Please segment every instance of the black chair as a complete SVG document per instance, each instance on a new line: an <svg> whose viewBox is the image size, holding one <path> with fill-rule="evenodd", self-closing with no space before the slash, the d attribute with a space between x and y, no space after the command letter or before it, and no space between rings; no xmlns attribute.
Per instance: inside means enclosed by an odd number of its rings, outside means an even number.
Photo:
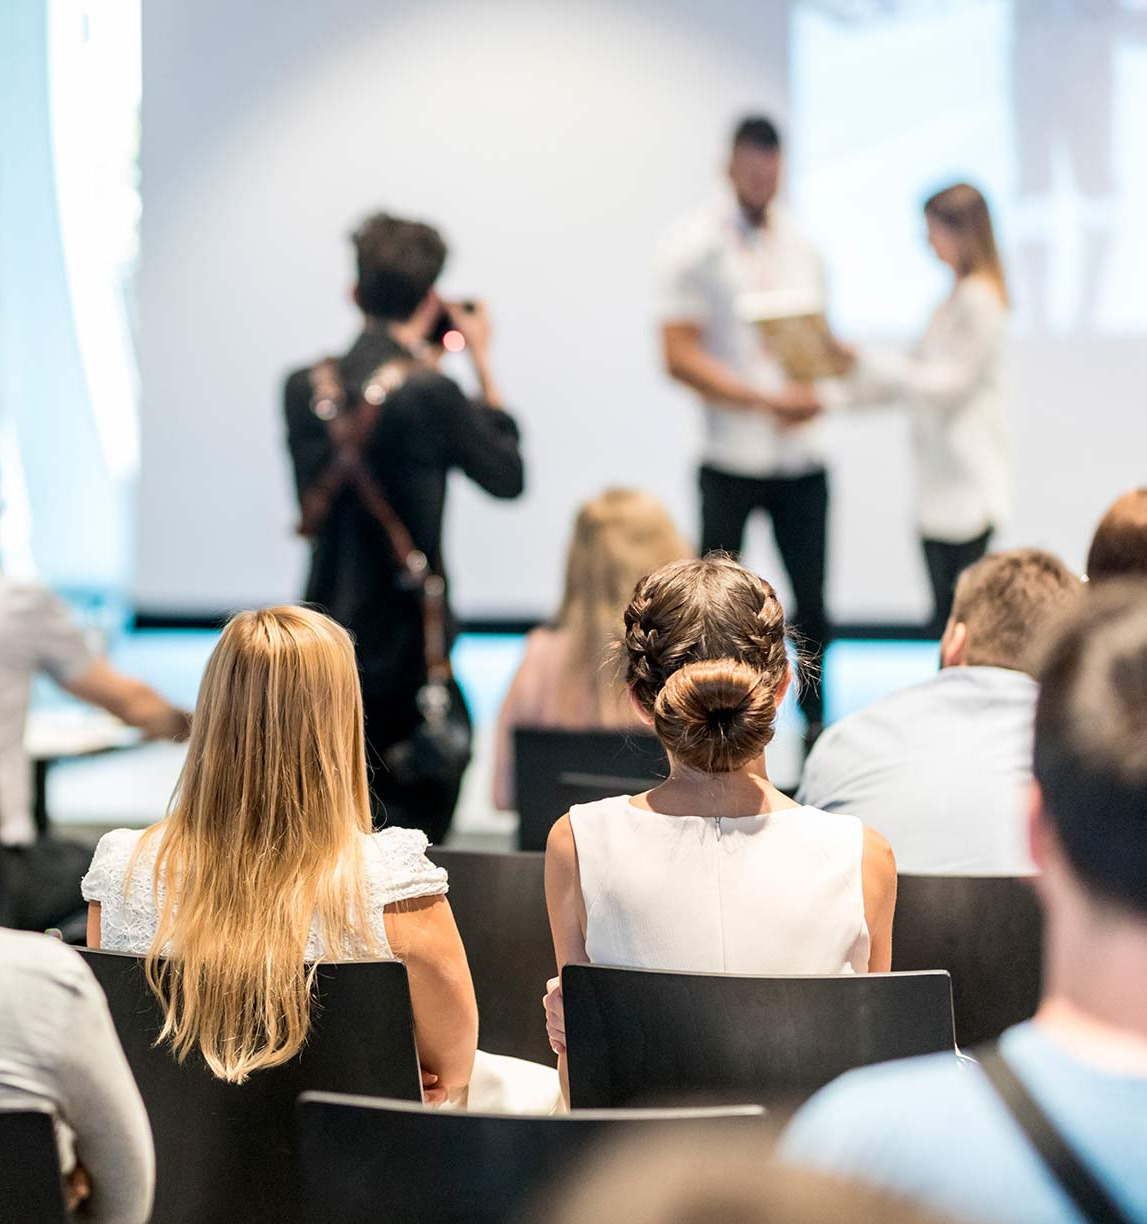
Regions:
<svg viewBox="0 0 1147 1224"><path fill-rule="evenodd" d="M781 1111L797 1104L846 1070L887 1060L944 1051L955 1053L950 979L946 972L792 977L713 975L570 964L562 972L571 1099L574 1108L592 1108L756 1101Z"/></svg>
<svg viewBox="0 0 1147 1224"><path fill-rule="evenodd" d="M544 1011L541 1002L547 980L557 973L544 890L544 855L537 853L494 853L433 848L428 853L434 862L448 871L450 884L449 899L471 967L479 1009L480 1043L482 1050L551 1064L555 1062L546 1034Z"/></svg>
<svg viewBox="0 0 1147 1224"><path fill-rule="evenodd" d="M371 1092L421 1102L421 1083L406 970L401 962L364 962L321 965L317 977L317 1004L312 1011L312 1030L301 1054L282 1066L256 1072L241 1086L216 1079L196 1053L180 1065L165 1045L156 1046L163 1013L145 979L143 957L89 950L83 954L106 993L114 1023L149 1114L156 1149L157 1181L153 1224L221 1224L301 1221L303 1217L293 1140L294 1105L300 1093L310 1089Z"/></svg>
<svg viewBox="0 0 1147 1224"><path fill-rule="evenodd" d="M67 1221L58 1155L52 1119L48 1113L32 1111L22 1112L0 1112L0 1224L63 1224Z"/></svg>
<svg viewBox="0 0 1147 1224"><path fill-rule="evenodd" d="M1008 1027L1033 1016L1041 991L1042 927L1039 904L1030 878L997 876L972 877L900 875L894 921L892 965L894 970L945 969L952 977L957 1044L964 1049L995 1038Z"/></svg>
<svg viewBox="0 0 1147 1224"><path fill-rule="evenodd" d="M534 728L516 728L514 735L515 784L519 819L518 849L543 851L551 826L575 803L585 803L616 794L640 793L668 777L668 761L658 740L651 733L615 730L574 731Z"/></svg>
<svg viewBox="0 0 1147 1224"><path fill-rule="evenodd" d="M638 1126L659 1132L666 1128L739 1127L760 1125L760 1107L670 1111L606 1111L530 1117L437 1111L391 1101L308 1092L299 1103L300 1138L308 1224L361 1224L364 1220L417 1221L421 1224L491 1224L512 1219L533 1194L559 1176L587 1144L602 1141Z"/></svg>

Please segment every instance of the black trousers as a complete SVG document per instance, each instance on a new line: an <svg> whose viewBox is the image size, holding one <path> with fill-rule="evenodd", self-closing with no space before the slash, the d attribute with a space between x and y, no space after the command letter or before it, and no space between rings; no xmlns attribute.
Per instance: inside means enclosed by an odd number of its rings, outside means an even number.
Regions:
<svg viewBox="0 0 1147 1224"><path fill-rule="evenodd" d="M700 472L702 523L701 554L716 550L740 554L746 521L753 510L761 509L770 515L776 544L793 590L796 606L791 620L804 640L806 654L812 666L799 698L800 707L810 725L823 722L823 700L819 675L821 661L830 636L824 596L825 583L828 491L827 474L822 470L802 476L759 478L728 474L706 466Z"/></svg>
<svg viewBox="0 0 1147 1224"><path fill-rule="evenodd" d="M419 716L412 700L398 701L387 695L363 694L367 761L372 817L375 828L395 826L422 829L432 844L441 844L450 828L461 787L461 780L424 779L414 783L404 782L395 777L384 762L383 755L392 745L407 738L419 723ZM468 708L457 684L452 682L452 691L460 717L469 727L470 719Z"/></svg>
<svg viewBox="0 0 1147 1224"><path fill-rule="evenodd" d="M993 531L990 527L986 532L968 541L955 543L926 538L921 539L933 595L933 616L931 628L933 636L941 638L951 612L957 579L962 571L980 559L987 553Z"/></svg>

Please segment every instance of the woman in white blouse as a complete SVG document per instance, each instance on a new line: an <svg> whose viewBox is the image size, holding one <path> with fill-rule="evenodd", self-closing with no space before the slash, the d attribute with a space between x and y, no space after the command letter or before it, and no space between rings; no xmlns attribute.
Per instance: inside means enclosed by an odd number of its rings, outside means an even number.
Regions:
<svg viewBox="0 0 1147 1224"><path fill-rule="evenodd" d="M82 888L89 905L88 946L148 955L148 976L165 1010L165 1036L179 1057L197 1050L219 1078L239 1083L261 1068L281 1064L299 1052L309 1032L314 965L321 960L402 958L407 966L426 1100L440 1102L467 1087L476 1051L477 1013L468 964L447 900L447 874L426 859L426 835L403 827L371 832L361 702L353 645L344 629L317 612L297 606L241 613L229 623L207 664L194 717L186 764L166 820L144 831L118 829L101 838Z"/></svg>
<svg viewBox="0 0 1147 1224"><path fill-rule="evenodd" d="M909 353L861 349L851 379L851 392L859 401L906 401L912 409L917 493L917 520L934 597L934 629L938 636L948 618L957 575L987 552L991 536L1008 514L1011 500L1011 462L1009 450L1008 293L986 200L974 186L959 183L931 195L924 206L929 242L937 257L954 272L952 292L936 309L921 340Z"/></svg>
<svg viewBox="0 0 1147 1224"><path fill-rule="evenodd" d="M575 807L553 827L546 851L546 894L558 965L589 962L668 970L752 974L827 974L889 970L896 883L894 858L886 840L852 816L799 806L768 780L765 755L780 703L791 680L783 612L772 586L727 557L716 554L704 559L674 562L641 580L625 613L624 664L632 700L663 743L671 763L670 779L648 792ZM547 998L551 1043L562 1052L565 1018L557 978Z"/></svg>

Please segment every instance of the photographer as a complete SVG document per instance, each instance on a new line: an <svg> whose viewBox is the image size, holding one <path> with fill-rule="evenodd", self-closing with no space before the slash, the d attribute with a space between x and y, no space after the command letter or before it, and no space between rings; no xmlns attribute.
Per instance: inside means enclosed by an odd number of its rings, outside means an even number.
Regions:
<svg viewBox="0 0 1147 1224"><path fill-rule="evenodd" d="M344 356L290 374L284 391L288 439L302 515L300 531L313 541L313 558L305 596L353 632L362 679L374 822L422 828L432 841L440 841L449 827L468 753L469 720L462 694L449 674L447 658L455 627L446 607L441 540L447 473L456 467L496 498L515 498L523 489L523 471L516 424L502 408L489 363L489 321L481 304L444 303L433 289L448 253L440 234L428 225L377 213L354 233L358 278L353 297L364 316L363 332ZM459 332L474 363L482 395L473 401L435 367L445 329Z"/></svg>

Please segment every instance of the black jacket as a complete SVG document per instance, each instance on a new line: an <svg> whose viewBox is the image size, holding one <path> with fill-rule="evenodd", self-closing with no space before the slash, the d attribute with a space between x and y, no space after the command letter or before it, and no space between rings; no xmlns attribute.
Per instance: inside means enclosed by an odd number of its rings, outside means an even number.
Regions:
<svg viewBox="0 0 1147 1224"><path fill-rule="evenodd" d="M500 498L516 498L524 487L518 428L508 413L468 399L454 381L430 369L416 372L387 399L365 455L373 475L436 574L444 575L441 542L447 473L457 467L489 493ZM366 699L411 700L425 678L420 607L417 598L398 584L398 567L386 536L351 488L340 491L314 544L306 596L354 634ZM290 374L285 387L286 424L297 490L300 495L317 480L334 455L325 424L312 412L309 367ZM350 397L383 362L409 355L386 333L363 333L339 364Z"/></svg>

